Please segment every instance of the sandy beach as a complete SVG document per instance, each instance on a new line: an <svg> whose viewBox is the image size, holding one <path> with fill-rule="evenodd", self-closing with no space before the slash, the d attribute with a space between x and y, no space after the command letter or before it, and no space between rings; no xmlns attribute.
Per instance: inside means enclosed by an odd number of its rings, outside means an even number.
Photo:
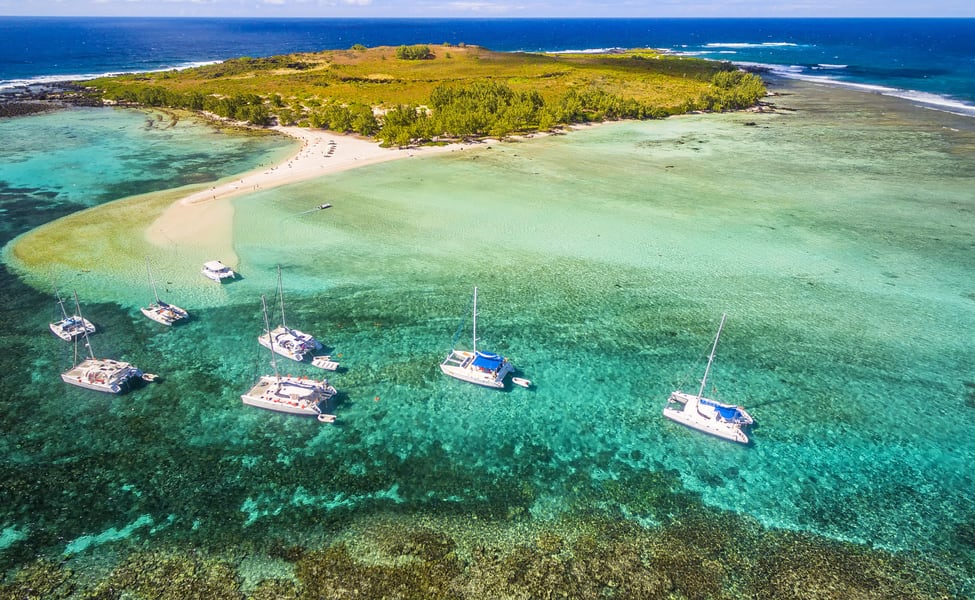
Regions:
<svg viewBox="0 0 975 600"><path fill-rule="evenodd" d="M455 144L391 149L382 147L374 140L322 130L294 127L274 127L275 130L300 140L302 145L297 152L277 165L252 171L206 189L192 193L175 202L146 229L146 240L152 244L163 248L178 245L183 248L193 248L231 264L237 263L232 243L233 207L230 200L235 197L347 170L387 161L460 150L467 144Z"/></svg>

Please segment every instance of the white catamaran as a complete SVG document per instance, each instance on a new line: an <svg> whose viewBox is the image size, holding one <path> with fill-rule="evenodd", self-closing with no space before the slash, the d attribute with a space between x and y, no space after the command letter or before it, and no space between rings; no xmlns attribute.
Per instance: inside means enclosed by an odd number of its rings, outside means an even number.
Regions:
<svg viewBox="0 0 975 600"><path fill-rule="evenodd" d="M694 395L680 391L673 391L663 411L664 416L674 421L695 429L732 441L748 444L749 440L743 428L753 423L753 419L743 407L721 403L703 396L708 376L715 354L718 342L727 314L723 314L711 351L698 394Z"/></svg>
<svg viewBox="0 0 975 600"><path fill-rule="evenodd" d="M247 392L241 395L243 404L291 414L314 416L321 422L332 422L336 419L335 415L323 412L322 408L338 391L325 380L318 381L301 377L281 376L278 371L274 354L274 341L272 340L269 348L274 375L262 375L256 384ZM262 295L262 304L266 329L269 329L266 300Z"/></svg>
<svg viewBox="0 0 975 600"><path fill-rule="evenodd" d="M146 257L146 264L148 277L154 296L155 302L146 307L140 309L145 316L161 324L169 326L178 321L188 318L189 315L187 311L175 305L163 301L159 299L157 289L153 279L148 257Z"/></svg>
<svg viewBox="0 0 975 600"><path fill-rule="evenodd" d="M219 283L222 283L227 280L233 281L236 277L236 273L222 262L218 260L214 260L204 263L201 272L204 276Z"/></svg>
<svg viewBox="0 0 975 600"><path fill-rule="evenodd" d="M475 286L473 297L472 325L473 329L472 346L472 351L452 349L440 366L441 371L448 376L472 383L494 388L504 388L504 378L515 369L506 358L496 354L477 350L477 332L476 328L477 306L477 290ZM455 345L464 321L462 321L454 340Z"/></svg>
<svg viewBox="0 0 975 600"><path fill-rule="evenodd" d="M142 377L142 372L137 368L129 363L110 359L96 359L88 339L87 330L82 334L89 357L79 362L77 339L75 341L75 352L72 368L61 374L62 380L69 384L97 391L118 394L128 388L130 379ZM77 311L80 316L80 305L75 293L75 300Z"/></svg>
<svg viewBox="0 0 975 600"><path fill-rule="evenodd" d="M322 348L322 344L311 335L295 329L290 328L286 325L281 272L280 266L278 266L278 285L281 313L281 325L272 330L266 330L258 339L260 344L287 358L300 362L304 359L305 355Z"/></svg>
<svg viewBox="0 0 975 600"><path fill-rule="evenodd" d="M78 314L70 316L66 312L63 301L56 287L55 292L62 319L56 322L50 324L51 331L62 340L71 341L87 333L94 333L96 329L92 323Z"/></svg>

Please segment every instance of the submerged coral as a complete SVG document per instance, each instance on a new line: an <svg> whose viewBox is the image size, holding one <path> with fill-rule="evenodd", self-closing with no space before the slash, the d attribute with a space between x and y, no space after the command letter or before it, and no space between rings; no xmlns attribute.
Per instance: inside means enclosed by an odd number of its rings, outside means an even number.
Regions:
<svg viewBox="0 0 975 600"><path fill-rule="evenodd" d="M142 598L158 600L238 600L243 599L236 570L226 562L210 558L202 558L189 553L182 554L159 552L133 553L107 576L84 595L85 600L114 600L124 598Z"/></svg>
<svg viewBox="0 0 975 600"><path fill-rule="evenodd" d="M83 598L87 600L145 599L324 600L391 598L407 600L480 599L519 600L559 597L583 600L728 599L747 597L769 599L893 598L907 600L962 598L965 591L957 589L958 574L921 559L798 533L767 530L750 520L700 507L688 506L668 524L650 529L620 520L573 520L528 526L521 522L442 521L443 529L427 520L422 525L396 514L364 524L314 550L288 546L275 541L264 555L269 563L283 569L267 569L244 590L244 572L262 560L252 547L236 562L186 551L135 552L124 558L102 578L93 582L56 563L40 561L25 567L0 586L0 598Z"/></svg>
<svg viewBox="0 0 975 600"><path fill-rule="evenodd" d="M70 597L75 588L71 572L48 560L40 560L26 566L15 575L10 582L0 585L0 599L7 600L54 600Z"/></svg>

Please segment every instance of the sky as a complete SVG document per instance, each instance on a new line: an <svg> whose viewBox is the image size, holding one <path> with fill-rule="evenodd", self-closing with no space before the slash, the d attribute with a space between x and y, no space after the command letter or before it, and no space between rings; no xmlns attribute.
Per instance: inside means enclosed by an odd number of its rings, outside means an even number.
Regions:
<svg viewBox="0 0 975 600"><path fill-rule="evenodd" d="M236 17L281 18L307 17L328 18L353 17L373 18L404 17L485 18L582 17L721 17L975 17L975 0L633 0L375 0L0 0L0 16L23 16Z"/></svg>

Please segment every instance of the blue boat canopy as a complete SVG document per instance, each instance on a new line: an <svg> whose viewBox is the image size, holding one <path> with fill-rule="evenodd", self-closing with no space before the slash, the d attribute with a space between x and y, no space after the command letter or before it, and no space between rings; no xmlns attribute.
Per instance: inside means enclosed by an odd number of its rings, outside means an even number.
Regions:
<svg viewBox="0 0 975 600"><path fill-rule="evenodd" d="M477 351L473 362L473 366L490 371L496 370L503 362L504 358L496 354Z"/></svg>
<svg viewBox="0 0 975 600"><path fill-rule="evenodd" d="M729 421L734 421L741 418L741 414L737 407L715 405L715 408L722 418Z"/></svg>

